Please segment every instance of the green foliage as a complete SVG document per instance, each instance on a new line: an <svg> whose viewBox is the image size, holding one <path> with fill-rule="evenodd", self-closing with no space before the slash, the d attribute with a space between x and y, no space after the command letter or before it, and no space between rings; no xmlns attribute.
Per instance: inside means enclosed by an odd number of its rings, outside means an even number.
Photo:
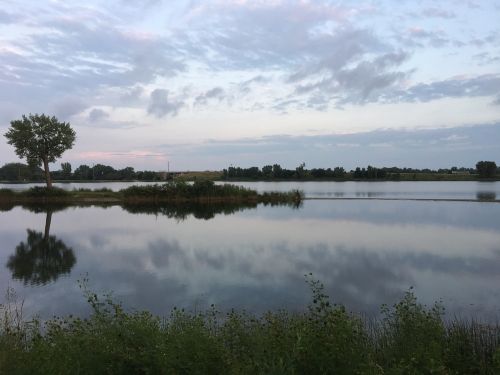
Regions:
<svg viewBox="0 0 500 375"><path fill-rule="evenodd" d="M30 165L35 165L40 166L45 159L49 162L54 162L65 151L73 146L75 139L75 133L69 123L59 122L55 116L50 117L43 114L33 114L27 116L23 115L21 120L13 120L9 129L5 136L8 140L8 143L14 146L16 150L16 154L21 158L26 158Z"/></svg>
<svg viewBox="0 0 500 375"><path fill-rule="evenodd" d="M68 197L71 193L63 189L55 187L50 188L44 187L36 186L22 192L21 194L27 197L37 197L41 198L46 197L44 198L55 197Z"/></svg>
<svg viewBox="0 0 500 375"><path fill-rule="evenodd" d="M38 181L43 179L43 171L39 168L20 163L8 163L0 167L0 180L9 181Z"/></svg>
<svg viewBox="0 0 500 375"><path fill-rule="evenodd" d="M55 116L50 117L43 114L31 114L27 116L23 115L21 120L15 120L11 121L11 125L5 136L10 144L14 146L16 154L22 159L26 159L29 165L34 166L40 166L43 162L46 176L47 186L51 188L51 181L48 163L55 162L57 158L61 157L62 153L68 149L71 149L76 139L76 133L71 127L69 123L59 122Z"/></svg>
<svg viewBox="0 0 500 375"><path fill-rule="evenodd" d="M302 192L295 190L288 192L267 192L259 194L254 190L229 184L217 185L212 180L198 180L191 184L183 181L174 181L161 185L132 186L120 191L124 198L129 201L137 200L170 201L180 201L184 200L208 202L227 201L237 201L271 203L294 203L299 204L303 198Z"/></svg>
<svg viewBox="0 0 500 375"><path fill-rule="evenodd" d="M444 364L445 336L446 331L442 318L444 310L440 304L436 304L429 309L417 302L416 298L411 290L406 292L402 300L391 309L384 305L382 310L385 315L381 329L381 335L378 342L380 359L387 364L392 373L399 374L420 374L429 371L433 373L446 373Z"/></svg>
<svg viewBox="0 0 500 375"><path fill-rule="evenodd" d="M189 184L183 181L179 181L171 182L161 185L132 186L122 190L121 193L126 197L146 197L169 198L196 198L201 197L210 198L237 197L242 198L257 197L257 192L252 190L237 186L225 184L223 185L215 185L214 181L206 180L198 180L193 183Z"/></svg>
<svg viewBox="0 0 500 375"><path fill-rule="evenodd" d="M312 302L303 313L292 313L285 311L271 311L259 316L232 310L223 315L213 307L202 313L191 313L174 308L168 317L161 319L147 312L127 311L109 295L100 296L87 289L85 280L81 287L92 309L91 315L85 319L70 317L52 319L42 324L36 320L27 321L22 318L22 304L9 302L0 308L0 373L17 374L226 374L497 374L500 369L500 327L455 320L447 324L442 318L443 310L439 303L429 308L418 303L412 291L407 292L399 303L390 308L383 307L384 319L369 324L340 305L332 304L324 291L322 284L308 277L308 281L312 291Z"/></svg>
<svg viewBox="0 0 500 375"><path fill-rule="evenodd" d="M476 165L476 169L478 173L481 178L489 178L494 177L497 169L496 163L492 161L479 161Z"/></svg>
<svg viewBox="0 0 500 375"><path fill-rule="evenodd" d="M70 163L66 162L62 163L61 164L61 174L64 179L70 179L72 174L72 167Z"/></svg>

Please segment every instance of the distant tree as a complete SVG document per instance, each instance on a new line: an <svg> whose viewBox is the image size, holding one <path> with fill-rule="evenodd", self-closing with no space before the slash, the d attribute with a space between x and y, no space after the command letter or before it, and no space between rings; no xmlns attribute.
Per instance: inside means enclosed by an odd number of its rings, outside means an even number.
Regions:
<svg viewBox="0 0 500 375"><path fill-rule="evenodd" d="M333 171L333 176L337 178L342 177L344 177L346 174L346 172L343 167L335 167Z"/></svg>
<svg viewBox="0 0 500 375"><path fill-rule="evenodd" d="M322 168L312 168L310 172L313 177L316 178L321 178L328 177L327 172L329 170L326 170Z"/></svg>
<svg viewBox="0 0 500 375"><path fill-rule="evenodd" d="M479 161L476 165L476 169L480 177L485 178L492 177L495 175L497 167L495 162L491 161Z"/></svg>
<svg viewBox="0 0 500 375"><path fill-rule="evenodd" d="M14 146L16 150L16 154L21 158L26 158L28 164L35 166L39 166L43 164L46 182L48 188L52 188L52 183L49 168L49 163L54 162L68 149L71 149L74 144L76 136L75 132L71 127L69 123L59 122L56 117L50 117L43 114L28 115L28 116L23 115L21 120L13 120L9 129L5 136L8 139L8 143Z"/></svg>
<svg viewBox="0 0 500 375"><path fill-rule="evenodd" d="M75 179L84 180L88 180L92 178L92 168L87 165L80 165L79 167L75 169L74 173L74 177Z"/></svg>
<svg viewBox="0 0 500 375"><path fill-rule="evenodd" d="M97 164L92 167L92 171L93 179L98 180L116 180L120 179L119 176L120 176L117 170L116 170L111 166L101 164Z"/></svg>
<svg viewBox="0 0 500 375"><path fill-rule="evenodd" d="M72 167L70 163L66 162L62 163L61 164L62 175L64 179L70 179L71 177Z"/></svg>
<svg viewBox="0 0 500 375"><path fill-rule="evenodd" d="M296 168L296 174L297 178L302 178L304 177L306 173L305 166L306 166L305 162L303 162L297 167Z"/></svg>
<svg viewBox="0 0 500 375"><path fill-rule="evenodd" d="M269 165L265 165L267 166L262 167L262 174L266 177L272 177L273 171L273 166Z"/></svg>
<svg viewBox="0 0 500 375"><path fill-rule="evenodd" d="M43 172L40 168L36 167L31 167L25 164L21 163L7 163L0 168L0 180L13 181L39 180L43 179Z"/></svg>
<svg viewBox="0 0 500 375"><path fill-rule="evenodd" d="M274 178L278 178L282 177L283 170L281 166L278 164L274 164L272 167L272 173Z"/></svg>
<svg viewBox="0 0 500 375"><path fill-rule="evenodd" d="M133 167L127 167L118 171L120 178L121 179L130 180L136 178L136 174Z"/></svg>

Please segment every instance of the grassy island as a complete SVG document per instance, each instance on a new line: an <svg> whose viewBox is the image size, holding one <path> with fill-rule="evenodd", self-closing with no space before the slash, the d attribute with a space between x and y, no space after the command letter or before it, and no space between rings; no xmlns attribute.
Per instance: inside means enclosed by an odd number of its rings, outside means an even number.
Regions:
<svg viewBox="0 0 500 375"><path fill-rule="evenodd" d="M92 314L86 318L67 316L42 322L36 319L27 320L22 317L22 304L12 298L0 308L0 374L17 374L467 374L500 374L500 327L458 319L448 321L443 318L443 308L438 304L428 307L420 304L410 289L393 307L382 307L382 318L375 320L368 320L347 311L344 306L331 304L320 283L311 280L313 302L301 312L271 311L259 316L233 310L222 314L213 306L205 312L191 312L174 308L167 317L155 316L146 311L127 311L107 295L102 297L84 288L84 294L92 308Z"/></svg>
<svg viewBox="0 0 500 375"><path fill-rule="evenodd" d="M25 191L15 191L8 189L0 189L0 203L21 204L33 203L42 204L62 203L67 204L101 204L108 203L112 204L141 203L167 203L171 202L224 203L299 203L303 198L302 193L296 190L288 192L272 192L258 193L257 191L242 187L228 184L216 185L213 181L203 180L190 184L183 181L170 182L162 185L158 184L142 186L132 186L117 192L105 188L96 190L82 189L69 191L57 188L34 187Z"/></svg>

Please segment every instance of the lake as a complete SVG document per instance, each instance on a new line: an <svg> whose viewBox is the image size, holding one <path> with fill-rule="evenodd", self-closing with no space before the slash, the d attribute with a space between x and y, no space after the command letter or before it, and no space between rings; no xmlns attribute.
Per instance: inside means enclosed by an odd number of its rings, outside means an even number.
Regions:
<svg viewBox="0 0 500 375"><path fill-rule="evenodd" d="M460 182L292 183L258 183L244 183L261 191L301 188L311 197L335 197L342 192L344 197L392 197L409 200L333 199L307 200L299 207L259 205L247 208L168 208L155 211L149 208L91 207L68 208L49 213L18 207L0 213L0 286L13 287L25 303L25 313L49 317L56 314L87 314L89 310L76 281L88 276L91 290L110 292L127 307L149 310L157 314L166 314L174 306L197 310L215 304L222 310L233 307L256 312L280 308L302 311L311 297L303 276L310 272L324 283L327 292L334 302L344 303L350 310L370 315L377 314L382 303L393 304L412 286L421 302L428 304L442 299L448 313L490 320L500 317L500 203L484 201L414 201L413 198L476 199L483 193L500 195L499 183ZM41 244L46 237L52 249L46 252Z"/></svg>

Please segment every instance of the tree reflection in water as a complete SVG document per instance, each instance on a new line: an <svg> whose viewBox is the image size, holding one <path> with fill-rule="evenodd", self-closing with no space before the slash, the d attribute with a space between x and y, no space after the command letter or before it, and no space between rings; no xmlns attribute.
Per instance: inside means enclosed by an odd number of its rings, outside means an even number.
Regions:
<svg viewBox="0 0 500 375"><path fill-rule="evenodd" d="M44 233L29 229L27 229L27 240L19 243L15 250L15 254L10 256L7 265L14 279L22 280L25 285L43 285L57 280L61 275L69 273L77 261L72 249L67 246L63 241L50 234L50 228L53 210L48 209L46 213L45 229Z"/></svg>

